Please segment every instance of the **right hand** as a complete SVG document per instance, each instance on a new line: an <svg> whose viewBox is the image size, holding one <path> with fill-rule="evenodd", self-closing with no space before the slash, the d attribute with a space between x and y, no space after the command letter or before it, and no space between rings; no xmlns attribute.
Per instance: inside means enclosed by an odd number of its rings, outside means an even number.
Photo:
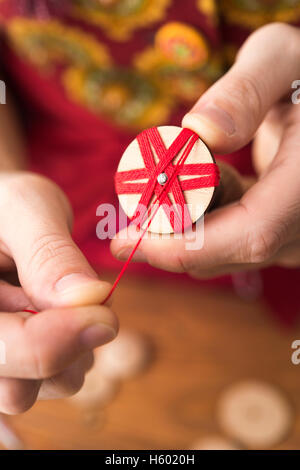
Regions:
<svg viewBox="0 0 300 470"><path fill-rule="evenodd" d="M23 412L30 408L38 398L43 399L64 397L77 392L83 384L85 373L93 364L93 349L112 340L117 335L118 325L116 317L107 306L101 305L110 290L110 284L100 280L71 238L70 229L72 219L70 205L62 192L55 184L43 177L25 172L0 173L0 270L3 274L0 284L0 351L5 345L6 355L6 364L0 364L0 413L15 414ZM17 287L5 282L3 273L16 267L21 287ZM36 315L24 313L25 309L33 309L41 312Z"/></svg>
<svg viewBox="0 0 300 470"><path fill-rule="evenodd" d="M192 130L202 137L213 153L222 154L234 152L250 142L260 127L259 136L255 140L256 166L260 174L258 181L248 187L237 201L212 211L205 216L205 240L201 250L187 250L188 236L157 239L150 237L143 240L134 254L133 260L147 262L154 267L175 272L186 272L196 278L211 278L236 272L273 266L300 268L300 209L299 154L300 108L289 99L292 83L299 78L300 70L300 28L284 24L274 23L265 26L252 33L242 46L232 67L204 93L182 121L182 126ZM127 233L113 239L111 245L112 252L120 260L127 259L134 246L136 229L132 224Z"/></svg>

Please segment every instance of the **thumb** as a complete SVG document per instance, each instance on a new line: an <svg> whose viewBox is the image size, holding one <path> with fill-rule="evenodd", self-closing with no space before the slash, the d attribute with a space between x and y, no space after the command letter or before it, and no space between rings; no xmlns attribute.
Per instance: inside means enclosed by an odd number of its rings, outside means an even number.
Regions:
<svg viewBox="0 0 300 470"><path fill-rule="evenodd" d="M216 153L225 153L232 152L246 145L251 139L271 106L281 98L286 95L291 88L291 84L299 75L300 68L299 53L300 33L297 28L288 25L277 23L273 23L258 30L251 35L240 50L236 61L232 68L203 95L188 114L183 118L182 125L194 131L203 138L209 147Z"/></svg>
<svg viewBox="0 0 300 470"><path fill-rule="evenodd" d="M104 300L110 289L110 285L100 280L71 238L69 227L71 212L70 207L64 195L58 187L47 179L28 173L2 174L0 181L0 242L2 250L14 259L17 267L20 282L31 302L36 308L41 309L63 306L79 306L100 303Z"/></svg>

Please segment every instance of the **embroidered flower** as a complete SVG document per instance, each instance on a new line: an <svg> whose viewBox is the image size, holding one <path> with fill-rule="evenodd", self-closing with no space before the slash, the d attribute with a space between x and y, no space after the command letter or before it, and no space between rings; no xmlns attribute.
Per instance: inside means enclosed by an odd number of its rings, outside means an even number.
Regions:
<svg viewBox="0 0 300 470"><path fill-rule="evenodd" d="M119 125L138 129L148 127L166 122L172 107L170 100L162 94L160 89L154 82L138 73L128 69L116 68L103 69L97 68L86 69L70 68L64 74L63 80L66 90L71 98L84 105L97 114L101 115L115 122Z"/></svg>
<svg viewBox="0 0 300 470"><path fill-rule="evenodd" d="M166 23L157 33L155 43L155 47L151 47L138 54L135 59L136 68L142 72L151 76L162 88L164 93L180 100L190 102L198 98L223 72L223 66L221 58L218 53L211 51L207 41L202 34L193 28L182 23Z"/></svg>
<svg viewBox="0 0 300 470"><path fill-rule="evenodd" d="M56 21L38 21L33 19L19 18L15 18L7 23L6 32L11 43L19 55L36 65L47 69L52 68L55 64L72 65L76 64L81 67L90 65L107 66L112 63L106 47L101 44L90 35L78 29L66 26Z"/></svg>

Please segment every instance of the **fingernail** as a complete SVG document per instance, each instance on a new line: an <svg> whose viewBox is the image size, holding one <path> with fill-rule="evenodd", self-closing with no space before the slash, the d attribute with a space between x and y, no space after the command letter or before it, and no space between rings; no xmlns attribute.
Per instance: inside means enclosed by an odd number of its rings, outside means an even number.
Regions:
<svg viewBox="0 0 300 470"><path fill-rule="evenodd" d="M70 306L89 305L101 303L109 293L111 286L110 284L83 273L71 273L62 278L56 283L55 288L59 296L60 300L59 302L61 306Z"/></svg>
<svg viewBox="0 0 300 470"><path fill-rule="evenodd" d="M182 123L184 127L191 128L197 132L197 128L202 124L210 126L217 128L223 132L228 136L232 136L236 131L235 123L233 119L229 113L213 103L203 105L200 107L195 106L190 113L185 116Z"/></svg>
<svg viewBox="0 0 300 470"><path fill-rule="evenodd" d="M76 286L77 285L82 285L83 283L90 282L94 282L98 280L96 278L84 273L71 273L58 280L55 286L56 290L60 292L67 290Z"/></svg>
<svg viewBox="0 0 300 470"><path fill-rule="evenodd" d="M116 258L123 261L128 259L132 251L132 248L127 248L129 247L121 249L116 255ZM147 260L144 254L139 250L137 250L134 254L132 260L138 262L146 262Z"/></svg>
<svg viewBox="0 0 300 470"><path fill-rule="evenodd" d="M117 333L113 328L104 324L98 324L89 327L82 332L80 336L80 341L83 347L89 349L93 349L107 343L111 341L116 337Z"/></svg>

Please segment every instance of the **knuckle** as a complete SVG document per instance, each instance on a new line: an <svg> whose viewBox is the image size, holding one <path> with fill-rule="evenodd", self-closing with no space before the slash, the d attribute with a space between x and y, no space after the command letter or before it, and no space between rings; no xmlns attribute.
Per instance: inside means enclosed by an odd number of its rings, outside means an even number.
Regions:
<svg viewBox="0 0 300 470"><path fill-rule="evenodd" d="M33 270L33 271L37 272L42 269L46 268L48 264L59 263L63 260L65 262L69 260L71 262L74 255L74 245L71 238L62 235L58 233L48 233L35 240L32 250L28 263L29 271Z"/></svg>
<svg viewBox="0 0 300 470"><path fill-rule="evenodd" d="M178 253L176 248L173 250L169 250L167 256L162 256L161 252L157 250L153 250L147 254L147 261L149 265L157 268L164 269L171 272L176 272L178 273L187 272L186 265L185 257L182 253Z"/></svg>
<svg viewBox="0 0 300 470"><path fill-rule="evenodd" d="M249 126L249 119L253 126L255 125L262 115L263 109L263 100L261 88L263 85L263 83L258 84L256 78L249 72L239 72L233 79L231 86L230 94L231 100L235 105L237 112L244 114L246 108L247 112L247 126Z"/></svg>
<svg viewBox="0 0 300 470"><path fill-rule="evenodd" d="M19 173L14 173L10 175L6 175L4 180L1 185L1 191L4 197L6 195L7 198L12 196L19 197L25 197L32 193L35 189L47 186L53 187L55 185L51 181L44 177L28 172L21 172Z"/></svg>
<svg viewBox="0 0 300 470"><path fill-rule="evenodd" d="M192 276L197 276L199 269L195 255L191 256L189 256L188 252L183 252L185 253L179 253L176 258L177 273L178 272L185 272Z"/></svg>
<svg viewBox="0 0 300 470"><path fill-rule="evenodd" d="M52 358L41 348L39 351L33 352L31 359L31 375L35 380L41 380L49 378L56 375L59 371L59 364Z"/></svg>
<svg viewBox="0 0 300 470"><path fill-rule="evenodd" d="M267 262L275 254L279 247L279 240L275 232L270 232L263 229L256 230L252 231L247 234L245 243L242 246L240 260L244 263L257 264Z"/></svg>
<svg viewBox="0 0 300 470"><path fill-rule="evenodd" d="M263 83L262 81L259 88L258 84L257 79L249 73L243 75L241 80L243 83L243 91L245 91L247 99L247 104L256 121L259 119L262 114L263 110L263 98L260 89Z"/></svg>

